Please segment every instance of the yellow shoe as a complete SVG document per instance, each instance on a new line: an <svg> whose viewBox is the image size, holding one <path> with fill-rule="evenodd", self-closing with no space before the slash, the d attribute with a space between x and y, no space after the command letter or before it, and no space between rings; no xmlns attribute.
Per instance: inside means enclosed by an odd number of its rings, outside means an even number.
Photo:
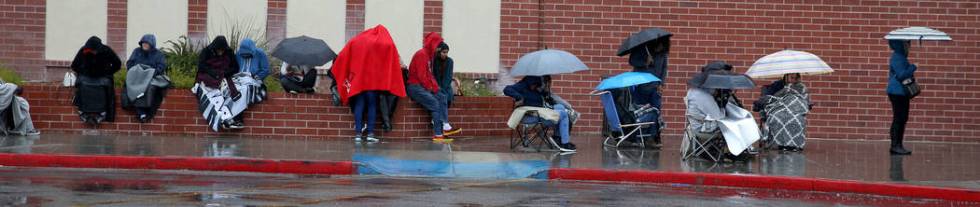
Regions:
<svg viewBox="0 0 980 207"><path fill-rule="evenodd" d="M457 134L463 131L462 130L461 128L455 128L457 129L453 129L446 131L444 131L444 136L447 136Z"/></svg>

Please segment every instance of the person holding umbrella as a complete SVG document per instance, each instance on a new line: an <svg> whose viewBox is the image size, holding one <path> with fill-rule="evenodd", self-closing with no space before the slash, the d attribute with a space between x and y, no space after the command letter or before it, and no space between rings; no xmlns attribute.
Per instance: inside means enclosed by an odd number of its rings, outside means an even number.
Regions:
<svg viewBox="0 0 980 207"><path fill-rule="evenodd" d="M749 112L741 108L734 97L733 90L753 88L754 84L748 76L733 73L727 68L732 68L729 64L719 61L710 63L702 68L702 72L695 75L688 81L689 88L685 98L687 123L686 128L687 133L699 140L709 140L719 137L724 138L727 148L723 148L726 153L736 156L749 149L752 143L759 139L758 128ZM738 127L740 131L727 130L727 127ZM693 146L690 144L682 144L682 146ZM745 127L740 125L753 125L750 127ZM689 149L681 149L686 152ZM690 141L684 138L685 142Z"/></svg>
<svg viewBox="0 0 980 207"><path fill-rule="evenodd" d="M745 74L753 78L782 78L762 88L762 95L753 105L753 110L759 112L763 126L764 148L776 147L781 150L788 151L799 151L804 148L807 123L806 117L812 107L808 90L802 80L802 75L811 75L828 74L834 71L828 64L814 54L802 51L790 50L784 50L764 56L757 60Z"/></svg>
<svg viewBox="0 0 980 207"><path fill-rule="evenodd" d="M650 28L636 33L624 40L617 52L617 56L623 56L629 54L629 58L628 62L633 68L633 72L643 72L650 73L662 80L667 81L667 72L671 33L659 28ZM612 93L618 95L627 92L631 95L631 103L619 103L622 105L632 104L639 107L634 108L660 108L662 105L662 97L661 92L664 82L655 82L643 84L628 88L628 91L618 92ZM651 127L647 127L641 133L652 136L654 147L659 147L661 144L659 133ZM654 116L641 114L640 116L635 116L636 120L630 120L628 121L647 122L659 118ZM619 107L624 109L630 107Z"/></svg>
<svg viewBox="0 0 980 207"><path fill-rule="evenodd" d="M911 40L919 40L920 44L922 40L939 41L952 41L952 38L946 33L926 27L909 27L891 31L884 37L888 42L889 46L893 51L889 63L888 81L886 91L890 102L892 106L893 118L890 130L890 135L891 145L889 152L893 155L910 155L912 152L904 148L903 143L906 124L908 120L911 99L918 95L922 91L916 80L914 74L917 69L916 65L911 63L908 58L911 46Z"/></svg>
<svg viewBox="0 0 980 207"><path fill-rule="evenodd" d="M576 152L576 146L570 142L570 127L577 119L578 113L574 111L569 103L551 91L551 75L577 72L590 69L583 62L574 55L566 51L550 49L545 49L526 54L518 59L508 74L513 77L524 76L518 83L505 87L504 94L515 99L518 104L508 120L508 126L513 128L519 123L537 122L535 119L542 119L546 125L557 126L559 137L552 137L551 144L560 151L567 152ZM536 111L540 116L524 116L528 111Z"/></svg>
<svg viewBox="0 0 980 207"><path fill-rule="evenodd" d="M323 40L305 36L299 36L285 39L278 44L272 54L272 56L284 61L280 69L280 81L284 89L290 93L315 93L314 89L317 81L317 72L315 68L317 66L323 65L335 59L337 55Z"/></svg>

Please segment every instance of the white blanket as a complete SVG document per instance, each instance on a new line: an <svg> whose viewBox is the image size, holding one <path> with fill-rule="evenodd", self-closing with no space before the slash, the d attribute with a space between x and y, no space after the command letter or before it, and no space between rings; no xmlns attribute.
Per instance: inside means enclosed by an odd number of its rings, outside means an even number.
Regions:
<svg viewBox="0 0 980 207"><path fill-rule="evenodd" d="M750 112L729 102L726 106L726 118L718 120L723 136L725 139L730 153L737 156L754 143L760 139L760 133L759 128Z"/></svg>

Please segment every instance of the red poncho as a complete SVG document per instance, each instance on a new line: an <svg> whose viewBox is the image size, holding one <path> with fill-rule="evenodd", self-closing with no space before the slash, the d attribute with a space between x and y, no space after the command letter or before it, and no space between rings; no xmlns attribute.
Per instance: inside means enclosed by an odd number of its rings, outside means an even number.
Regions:
<svg viewBox="0 0 980 207"><path fill-rule="evenodd" d="M335 60L330 71L337 82L337 89L343 103L347 104L349 98L362 92L374 90L385 91L400 97L405 97L406 95L398 52L388 31L382 24L358 34L349 41Z"/></svg>
<svg viewBox="0 0 980 207"><path fill-rule="evenodd" d="M438 33L432 32L425 35L422 48L415 53L409 66L408 84L419 84L424 88L434 93L438 93L439 87L431 71L431 63L435 55L435 50L438 45L444 41Z"/></svg>

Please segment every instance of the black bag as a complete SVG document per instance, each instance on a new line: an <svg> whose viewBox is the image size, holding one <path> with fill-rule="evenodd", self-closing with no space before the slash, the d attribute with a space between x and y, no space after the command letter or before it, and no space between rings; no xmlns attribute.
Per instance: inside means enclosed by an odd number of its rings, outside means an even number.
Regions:
<svg viewBox="0 0 980 207"><path fill-rule="evenodd" d="M918 96L921 92L922 88L917 82L914 77L913 77L900 81L901 84L903 89L909 97L914 97Z"/></svg>

